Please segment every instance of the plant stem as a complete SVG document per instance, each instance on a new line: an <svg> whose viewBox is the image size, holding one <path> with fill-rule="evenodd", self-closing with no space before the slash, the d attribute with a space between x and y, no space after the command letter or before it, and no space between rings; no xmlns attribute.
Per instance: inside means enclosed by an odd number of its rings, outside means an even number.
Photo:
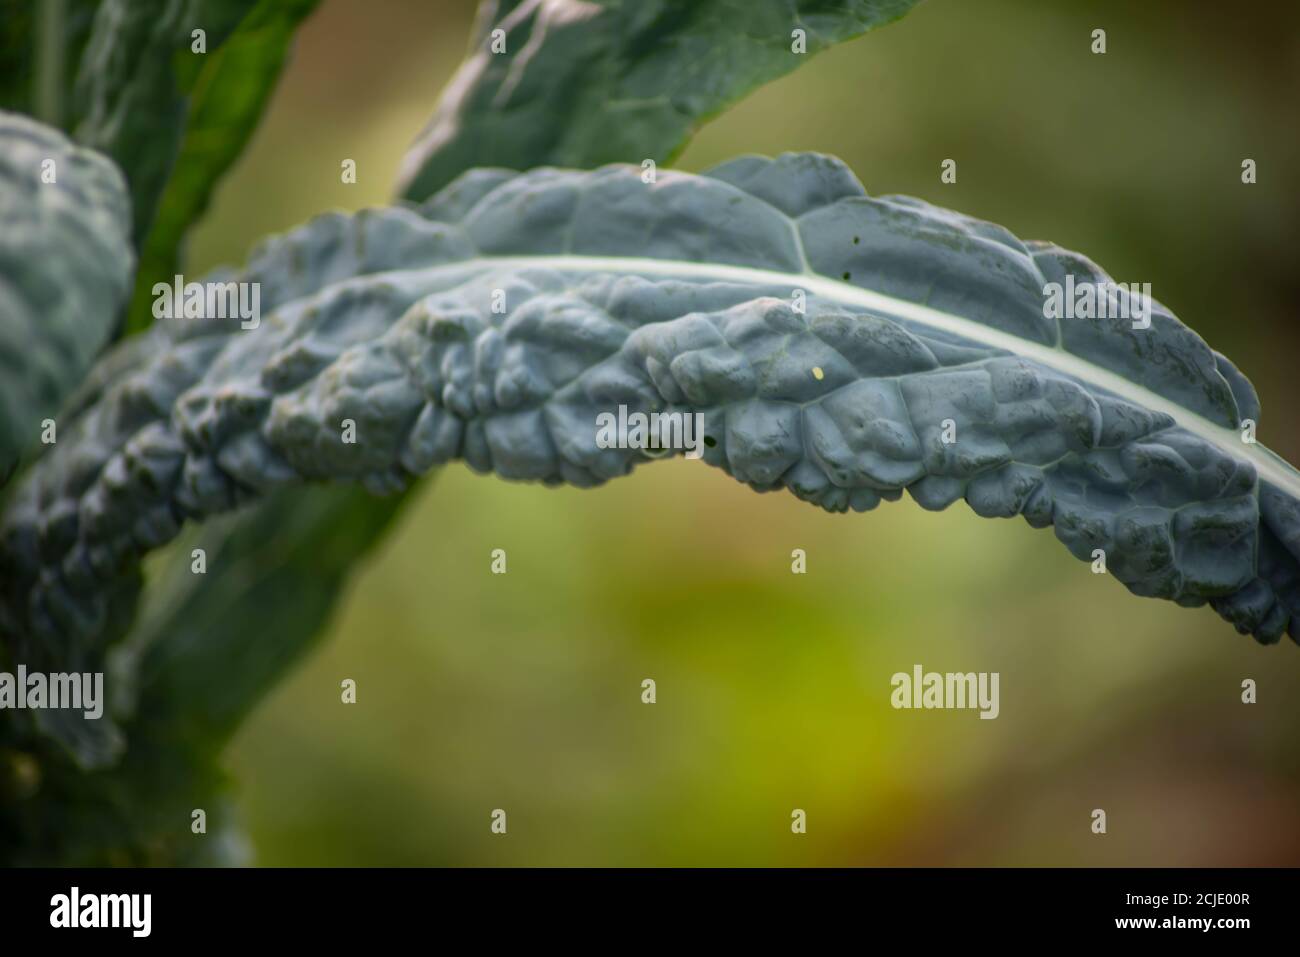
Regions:
<svg viewBox="0 0 1300 957"><path fill-rule="evenodd" d="M34 72L33 106L36 118L49 125L61 129L63 108L64 46L65 15L64 0L43 0L38 6L38 19L36 31L36 68Z"/></svg>

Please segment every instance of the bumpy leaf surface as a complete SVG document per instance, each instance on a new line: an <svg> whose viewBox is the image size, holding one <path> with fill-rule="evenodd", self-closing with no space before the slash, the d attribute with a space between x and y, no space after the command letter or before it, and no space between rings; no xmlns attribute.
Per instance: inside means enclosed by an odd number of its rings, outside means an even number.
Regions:
<svg viewBox="0 0 1300 957"><path fill-rule="evenodd" d="M795 70L812 54L904 16L918 0L499 0L480 6L469 56L450 83L432 119L406 157L401 174L403 196L424 201L469 168L491 166L525 169L546 165L586 168L614 162L671 161L701 124L759 86Z"/></svg>
<svg viewBox="0 0 1300 957"><path fill-rule="evenodd" d="M1135 593L1213 607L1239 629L1267 642L1300 634L1300 474L1237 431L1241 419L1259 417L1258 399L1244 376L1157 303L1148 330L1117 320L1045 319L1043 285L1071 273L1081 285L1107 280L1085 257L907 197L869 197L842 163L813 153L778 158L742 158L700 176L666 172L647 185L636 168L470 172L424 206L328 215L263 246L234 280L260 283L264 314L257 330L240 330L237 320L189 319L158 324L125 358L108 357L80 416L16 497L3 530L4 628L32 656L57 645L65 663L94 655L129 605L139 557L194 521L303 481L356 480L381 493L453 459L509 479L592 486L626 473L653 453L599 445L597 419L602 412L700 412L706 428L704 460L761 491L784 488L831 511L868 510L905 492L934 510L963 498L979 514L1048 526L1082 560L1104 549L1109 571Z"/></svg>
<svg viewBox="0 0 1300 957"><path fill-rule="evenodd" d="M129 287L134 262L129 243L130 223L129 203L123 178L111 162L89 150L77 147L56 131L19 115L0 112L0 335L0 485L23 449L37 444L43 418L57 412L63 399L77 386L108 339Z"/></svg>

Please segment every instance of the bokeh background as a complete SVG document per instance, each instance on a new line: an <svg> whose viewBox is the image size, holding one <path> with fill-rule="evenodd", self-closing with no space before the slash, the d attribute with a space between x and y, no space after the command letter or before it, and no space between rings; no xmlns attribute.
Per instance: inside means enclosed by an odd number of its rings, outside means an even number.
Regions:
<svg viewBox="0 0 1300 957"><path fill-rule="evenodd" d="M867 515L830 516L785 494L759 496L699 462L657 462L597 491L549 490L448 469L424 485L392 534L358 571L319 650L249 718L227 754L258 864L1212 865L1300 864L1300 648L1255 646L1208 611L1137 599L1022 522L977 520L963 505L932 515L906 499ZM902 21L823 54L703 128L677 165L695 171L739 153L817 149L845 158L872 193L907 192L1085 252L1122 281L1151 281L1155 295L1247 372L1263 396L1261 441L1300 461L1297 224L1300 220L1300 9L1283 5L1230 16L1219 0L928 0ZM266 120L193 240L187 272L242 258L255 240L325 210L385 203L402 155L464 51L473 10L470 1L327 0L306 25ZM889 677L919 662L928 670L1001 672L1001 717L983 722L972 712L892 710ZM508 837L489 833L492 808L508 810ZM489 575L491 549L507 549L509 574ZM358 184L339 184L341 159L357 160ZM358 704L340 705L339 682L358 681ZM807 550L808 574L790 574L791 549ZM1107 810L1109 833L1090 833L1091 809ZM1258 161L1258 185L1240 183L1244 157ZM1107 29L1109 53L1091 54L1090 32ZM940 162L958 160L958 183L940 184ZM1259 703L1240 703L1242 679L1258 681ZM794 807L808 812L808 834L790 833ZM640 682L657 680L658 703L641 704Z"/></svg>

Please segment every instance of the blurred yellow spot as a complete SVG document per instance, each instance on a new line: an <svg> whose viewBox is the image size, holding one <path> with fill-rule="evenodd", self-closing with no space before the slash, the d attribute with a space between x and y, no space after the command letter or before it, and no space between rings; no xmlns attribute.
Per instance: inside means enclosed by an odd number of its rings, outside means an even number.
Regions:
<svg viewBox="0 0 1300 957"><path fill-rule="evenodd" d="M824 377L824 373L821 367L813 367L812 372L813 376L818 380L822 380Z"/></svg>

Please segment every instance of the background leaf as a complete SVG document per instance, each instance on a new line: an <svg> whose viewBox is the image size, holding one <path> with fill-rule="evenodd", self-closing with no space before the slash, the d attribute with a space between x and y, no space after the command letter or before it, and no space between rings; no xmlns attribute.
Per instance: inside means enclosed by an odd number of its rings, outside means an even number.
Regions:
<svg viewBox="0 0 1300 957"><path fill-rule="evenodd" d="M506 0L481 4L469 56L449 85L432 120L403 161L400 190L404 197L424 200L474 165L521 169L550 165L582 168L611 162L672 161L698 126L757 87L795 69L813 53L903 16L919 0L658 0L638 4L604 0ZM793 52L795 29L803 31L807 52ZM492 52L495 32L505 43L504 53Z"/></svg>
<svg viewBox="0 0 1300 957"><path fill-rule="evenodd" d="M0 202L5 228L0 234L0 300L5 303L5 320L0 325L0 476L7 477L24 449L37 444L43 418L57 412L63 400L77 387L110 334L132 277L133 258L128 240L130 225L128 201L122 176L110 161L87 149L77 147L56 131L17 114L0 113ZM54 183L43 182L43 163L53 162Z"/></svg>
<svg viewBox="0 0 1300 957"><path fill-rule="evenodd" d="M127 0L105 0L98 9L77 75L74 106L75 133L79 141L111 156L127 174L132 196L134 236L138 246L152 225L157 202L170 175L186 125L188 98L209 57L234 32L240 20L255 6L255 0L166 0L157 4L132 3ZM207 54L192 52L192 31L205 30Z"/></svg>
<svg viewBox="0 0 1300 957"><path fill-rule="evenodd" d="M316 0L168 0L158 5L106 0L98 9L76 80L76 138L114 158L128 175L132 197L135 244L142 249L141 269L129 325L130 332L149 324L148 296L154 282L173 273L186 229L202 214L219 179L244 146L255 127L279 73L296 25L316 6ZM204 30L206 52L193 52L193 31Z"/></svg>
<svg viewBox="0 0 1300 957"><path fill-rule="evenodd" d="M156 215L142 249L139 277L127 321L127 335L144 329L152 320L150 291L156 281L169 281L180 269L182 246L187 230L202 216L221 177L242 152L260 120L288 54L293 35L302 19L313 10L319 0L279 0L273 3L261 2L248 12L226 42L210 54L191 91L187 122L173 170L159 201Z"/></svg>

